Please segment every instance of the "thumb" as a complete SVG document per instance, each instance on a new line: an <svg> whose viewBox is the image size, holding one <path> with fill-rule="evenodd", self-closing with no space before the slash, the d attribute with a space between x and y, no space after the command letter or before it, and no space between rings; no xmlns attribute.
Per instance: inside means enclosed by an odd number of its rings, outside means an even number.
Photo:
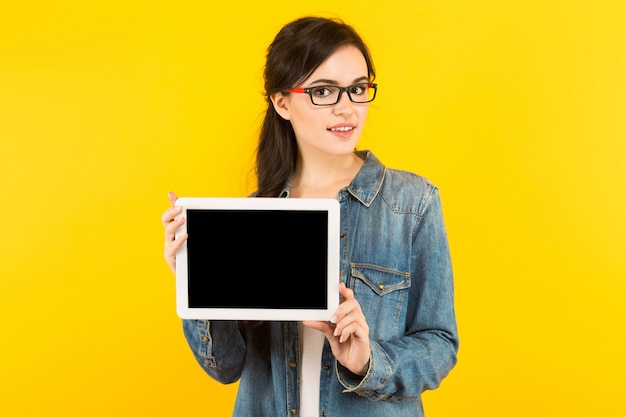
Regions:
<svg viewBox="0 0 626 417"><path fill-rule="evenodd" d="M168 198L172 207L175 205L176 201L178 198L176 194L172 191L169 191L168 194Z"/></svg>
<svg viewBox="0 0 626 417"><path fill-rule="evenodd" d="M354 298L354 293L351 289L347 288L343 282L339 282L339 291L342 301L345 301L349 299Z"/></svg>

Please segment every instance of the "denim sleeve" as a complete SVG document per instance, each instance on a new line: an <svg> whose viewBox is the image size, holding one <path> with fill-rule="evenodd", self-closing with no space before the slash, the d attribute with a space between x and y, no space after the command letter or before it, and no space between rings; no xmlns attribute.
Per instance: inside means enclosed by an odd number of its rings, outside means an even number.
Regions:
<svg viewBox="0 0 626 417"><path fill-rule="evenodd" d="M454 307L453 275L447 237L437 188L433 188L429 203L424 209L413 240L412 257L412 282L409 291L409 298L405 334L389 340L371 340L370 368L364 377L358 377L338 364L337 370L339 379L347 392L352 392L373 400L399 401L417 399L425 390L436 389L456 364L459 342Z"/></svg>
<svg viewBox="0 0 626 417"><path fill-rule="evenodd" d="M236 321L182 320L183 330L188 344L197 362L207 374L220 383L232 383L238 380L242 372L245 356L245 343Z"/></svg>

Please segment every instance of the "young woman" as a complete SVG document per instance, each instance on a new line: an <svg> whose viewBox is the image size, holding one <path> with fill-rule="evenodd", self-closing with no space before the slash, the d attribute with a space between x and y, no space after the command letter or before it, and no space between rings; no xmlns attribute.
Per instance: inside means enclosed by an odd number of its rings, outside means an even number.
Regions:
<svg viewBox="0 0 626 417"><path fill-rule="evenodd" d="M340 304L330 322L289 322L183 321L184 334L197 361L210 376L223 383L239 382L234 416L395 416L423 416L421 393L436 388L456 364L458 337L454 310L452 269L438 189L422 176L385 167L370 151L355 151L366 121L369 104L376 97L375 69L367 47L352 27L336 19L304 17L284 25L267 50L265 73L265 90L268 103L257 152L258 196L286 198L337 198L341 207L341 227ZM175 254L187 236L174 237L185 218L174 218L181 210L175 206L176 194L170 193L170 206L161 217L165 230L165 259L175 272Z"/></svg>

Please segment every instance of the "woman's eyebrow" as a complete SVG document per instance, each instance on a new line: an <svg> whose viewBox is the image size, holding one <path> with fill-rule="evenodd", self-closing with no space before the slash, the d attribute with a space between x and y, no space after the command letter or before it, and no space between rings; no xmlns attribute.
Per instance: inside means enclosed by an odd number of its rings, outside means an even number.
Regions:
<svg viewBox="0 0 626 417"><path fill-rule="evenodd" d="M334 80L326 79L317 79L319 80L311 81L310 84L311 85L315 84L320 85L339 85L338 81ZM356 78L353 82L353 84L356 84L369 81L369 78L365 76L361 76L363 77Z"/></svg>

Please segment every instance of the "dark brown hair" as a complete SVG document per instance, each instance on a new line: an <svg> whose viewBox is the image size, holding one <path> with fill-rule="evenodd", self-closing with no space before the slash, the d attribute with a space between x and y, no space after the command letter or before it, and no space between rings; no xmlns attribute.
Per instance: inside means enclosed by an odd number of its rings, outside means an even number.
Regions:
<svg viewBox="0 0 626 417"><path fill-rule="evenodd" d="M270 96L296 86L307 78L331 55L338 49L346 45L353 45L361 51L366 61L370 82L376 77L374 67L368 48L354 28L340 20L320 17L303 17L289 23L280 30L267 50L264 74L264 85L267 107L261 129L256 157L257 197L277 197L295 166L297 154L297 146L293 129L290 122L282 118L273 107Z"/></svg>

